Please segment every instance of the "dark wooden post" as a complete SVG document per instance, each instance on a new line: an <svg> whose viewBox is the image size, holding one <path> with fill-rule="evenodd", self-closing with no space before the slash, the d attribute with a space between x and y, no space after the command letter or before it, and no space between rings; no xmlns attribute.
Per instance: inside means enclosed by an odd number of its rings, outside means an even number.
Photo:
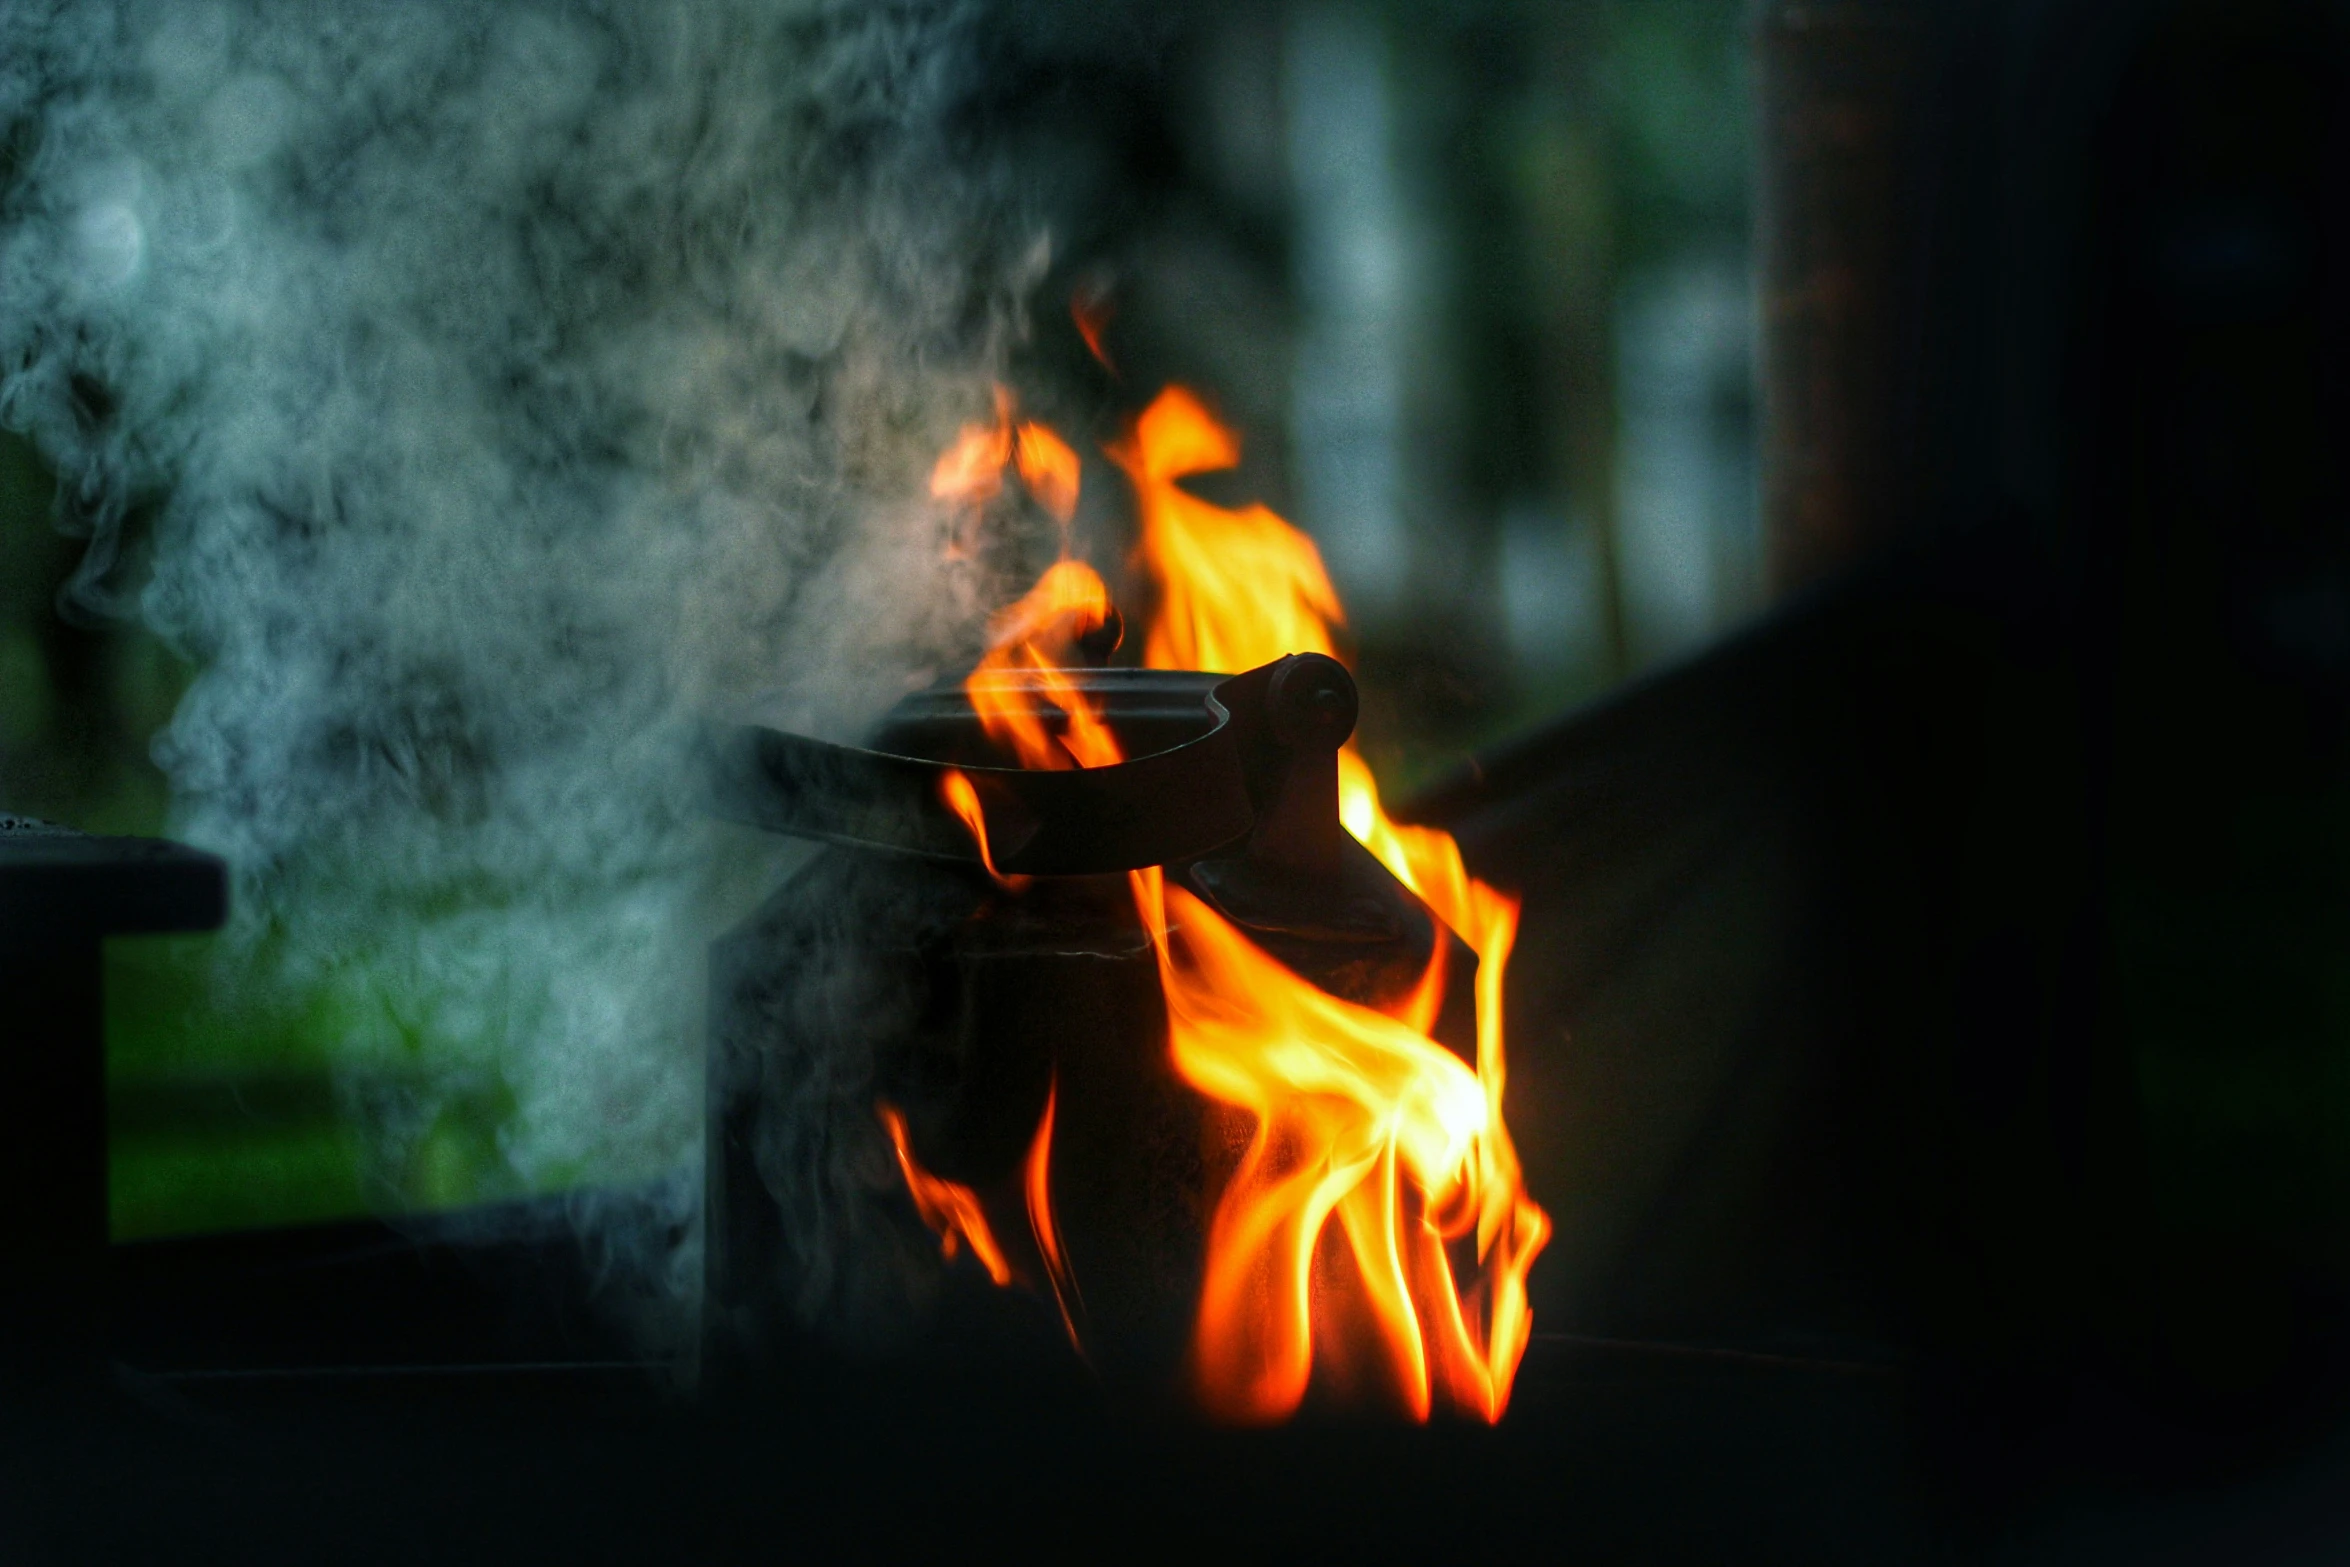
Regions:
<svg viewBox="0 0 2350 1567"><path fill-rule="evenodd" d="M226 914L225 869L216 857L155 840L93 836L0 814L0 1315L16 1325L17 1350L36 1356L51 1344L87 1343L98 1273L109 1240L102 944L106 936L215 929Z"/></svg>
<svg viewBox="0 0 2350 1567"><path fill-rule="evenodd" d="M1774 595L1802 587L1871 551L1899 531L1911 506L1902 472L1919 233L1919 103L1929 28L1915 0L1759 0L1754 24L1759 113L1758 225L1762 490L1767 574Z"/></svg>

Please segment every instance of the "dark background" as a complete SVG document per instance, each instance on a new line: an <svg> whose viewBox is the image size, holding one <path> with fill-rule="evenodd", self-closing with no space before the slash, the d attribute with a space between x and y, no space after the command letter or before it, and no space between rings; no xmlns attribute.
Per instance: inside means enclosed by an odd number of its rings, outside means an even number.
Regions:
<svg viewBox="0 0 2350 1567"><path fill-rule="evenodd" d="M1305 1433L1264 1461L1352 1494L1492 1465L1519 1487L1514 1525L1559 1496L1554 1542L1634 1557L2322 1560L2340 1544L2350 1233L2350 539L2343 518L2345 19L2317 3L1232 5L1009 24L970 120L981 155L1035 161L1064 240L1051 288L1108 287L1124 385L1198 384L1250 441L1230 494L1264 498L1317 534L1354 612L1373 761L1528 905L1512 992L1512 1125L1559 1235L1535 1279L1539 1322L1507 1448L1451 1434L1399 1456ZM409 1168L370 1185L327 1073L335 1020L322 1002L219 1003L201 942L121 943L109 957L117 1238L453 1205L495 1192L495 1102L446 1123ZM0 803L95 830L159 830L166 796L143 751L185 675L135 631L58 612L78 550L36 458L7 445ZM1121 1496L1102 1465L1198 1462L1217 1484L1256 1459L1115 1449L1073 1469ZM1023 373L1051 383L1074 348L1045 337Z"/></svg>

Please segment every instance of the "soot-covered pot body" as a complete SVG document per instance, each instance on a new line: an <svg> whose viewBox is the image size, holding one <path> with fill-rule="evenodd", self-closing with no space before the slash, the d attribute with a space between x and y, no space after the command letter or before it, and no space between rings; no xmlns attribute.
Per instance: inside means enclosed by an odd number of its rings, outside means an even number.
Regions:
<svg viewBox="0 0 2350 1567"><path fill-rule="evenodd" d="M954 1260L918 1212L882 1113L896 1111L918 1169L973 1194L1015 1285L1001 1310L1033 1310L1041 1333L1073 1335L1096 1373L1147 1388L1169 1388L1184 1353L1214 1196L1254 1127L1181 1082L1171 1058L1159 960L1126 871L998 877L973 856L938 858L825 830L834 839L714 950L708 1165L707 1369L721 1378L759 1375L798 1345L828 1339L874 1348L904 1342L937 1307L943 1284L970 1300L987 1278L965 1246ZM1152 863L1300 975L1347 999L1381 1005L1413 988L1433 958L1450 966L1438 1039L1473 1054L1472 955L1339 826L1334 754L1353 726L1353 684L1332 660L1293 660L1239 677L1121 669L1058 672L1087 695L1130 757L1166 757L1213 735L1230 742L1246 797L1236 837ZM873 737L875 754L975 770L1004 765L959 686L941 686L902 701ZM763 797L729 812L784 830L845 820L837 808L776 805L772 766L748 785ZM1212 817L1211 801L1147 795L1174 847ZM1064 812L1133 813L1138 802L1106 776L1098 795L1070 794ZM1072 1286L1053 1291L1035 1216L1042 1198ZM1106 823L1103 840L1152 856L1152 823ZM904 842L937 843L927 827L902 831Z"/></svg>

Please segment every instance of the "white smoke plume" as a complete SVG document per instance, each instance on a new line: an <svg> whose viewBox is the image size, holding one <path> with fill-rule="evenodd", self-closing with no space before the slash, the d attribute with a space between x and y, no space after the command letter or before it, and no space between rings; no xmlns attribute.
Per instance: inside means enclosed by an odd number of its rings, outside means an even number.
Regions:
<svg viewBox="0 0 2350 1567"><path fill-rule="evenodd" d="M230 858L240 923L305 984L356 975L337 1050L354 1073L437 1041L424 1102L374 1106L383 1137L431 1121L433 1093L488 1081L512 1099L502 1150L522 1188L632 1179L692 1165L701 1133L700 995L716 854L685 759L695 719L780 686L805 724L838 731L967 645L984 595L941 557L921 481L957 422L983 409L1041 255L1006 186L959 149L954 116L972 25L956 5L855 0L332 4L139 0L47 5L10 0L0 24L0 421L28 433L64 476L73 520L93 533L90 593L102 597L120 538L148 538L135 612L202 670L159 747L184 837Z"/></svg>

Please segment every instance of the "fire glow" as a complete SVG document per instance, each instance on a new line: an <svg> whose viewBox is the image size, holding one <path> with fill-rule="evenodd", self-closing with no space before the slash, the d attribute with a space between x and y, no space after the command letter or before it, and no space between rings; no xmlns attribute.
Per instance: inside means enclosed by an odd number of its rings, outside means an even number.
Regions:
<svg viewBox="0 0 2350 1567"><path fill-rule="evenodd" d="M1337 757L1343 825L1477 955L1475 1069L1429 1036L1443 998L1442 940L1421 983L1384 1012L1338 998L1299 977L1156 867L1131 873L1133 899L1156 956L1174 1068L1194 1091L1247 1117L1253 1130L1216 1200L1189 1356L1194 1393L1211 1416L1244 1424L1280 1421L1300 1408L1318 1366L1339 1395L1398 1408L1423 1421L1439 1406L1491 1422L1502 1416L1531 1325L1524 1280L1549 1231L1548 1217L1526 1194L1501 1110L1505 1081L1501 983L1518 921L1515 901L1469 875L1450 835L1388 820L1369 769L1350 741ZM1333 655L1341 608L1312 542L1264 506L1224 509L1182 489L1181 479L1237 465L1238 441L1190 392L1168 387L1107 452L1135 488L1142 529L1136 557L1159 597L1142 652L1146 667L1232 673L1305 651ZM1027 767L1101 767L1123 759L1116 738L1074 685L1052 673L1115 613L1101 578L1067 551L991 628L991 648L966 685L980 722ZM995 495L1007 466L1065 529L1075 510L1078 464L1066 444L1039 425L1015 423L1010 396L1000 394L995 424L967 427L933 473L933 494L967 505ZM975 1193L922 1172L893 1110L881 1111L917 1207L950 1256L966 1244L999 1284L1009 1278ZM1022 1172L1028 1221L1069 1334L1082 1350L1072 1274L1050 1212L1051 1097ZM987 854L985 819L966 779L950 777L950 802ZM1011 695L1013 682L1063 715L1055 728Z"/></svg>

